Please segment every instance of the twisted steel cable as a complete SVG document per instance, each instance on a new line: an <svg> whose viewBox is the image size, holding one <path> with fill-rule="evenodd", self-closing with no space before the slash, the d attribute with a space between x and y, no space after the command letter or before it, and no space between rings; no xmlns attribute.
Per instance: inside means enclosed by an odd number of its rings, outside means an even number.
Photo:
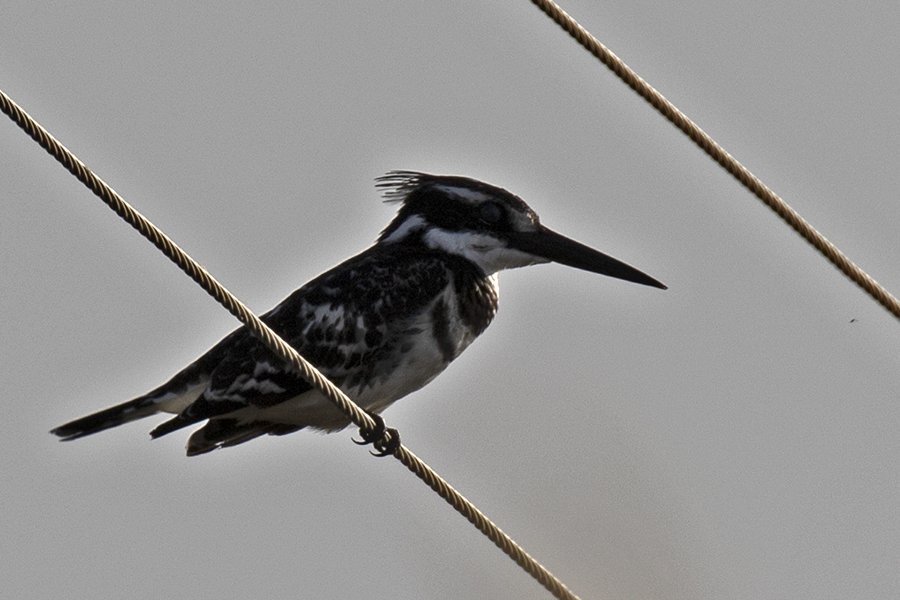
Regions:
<svg viewBox="0 0 900 600"><path fill-rule="evenodd" d="M840 271L895 317L900 319L900 301L866 272L860 268L757 177L727 152L697 125L564 11L553 0L530 0L542 11L589 52L606 66L627 85L688 137L716 162L773 211Z"/></svg>

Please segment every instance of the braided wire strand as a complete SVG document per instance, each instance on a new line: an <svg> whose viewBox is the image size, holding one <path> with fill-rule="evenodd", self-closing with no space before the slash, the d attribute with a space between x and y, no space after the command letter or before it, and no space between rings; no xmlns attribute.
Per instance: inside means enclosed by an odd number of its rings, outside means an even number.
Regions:
<svg viewBox="0 0 900 600"><path fill-rule="evenodd" d="M401 445L394 454L397 459L427 484L441 497L463 515L498 547L523 569L527 572L557 599L578 600L577 596L549 571L532 557L485 515L419 458L405 447Z"/></svg>
<svg viewBox="0 0 900 600"><path fill-rule="evenodd" d="M627 85L688 137L710 157L773 211L840 271L895 317L900 319L900 301L868 274L854 263L789 205L750 171L734 158L697 125L564 11L552 0L530 0L582 46L605 65Z"/></svg>
<svg viewBox="0 0 900 600"><path fill-rule="evenodd" d="M374 419L357 405L265 324L260 319L158 228L132 207L2 91L0 89L0 111L6 114L35 141L122 218L145 237L232 314L236 317L273 352L295 369L330 400L364 432L375 432L377 426ZM560 580L534 559L478 509L418 457L401 444L396 444L393 455L494 543L523 569L558 599L579 600ZM386 429L383 439L376 442L380 447L392 447L392 433Z"/></svg>
<svg viewBox="0 0 900 600"><path fill-rule="evenodd" d="M375 431L375 421L332 384L316 369L286 343L232 294L167 236L117 194L110 186L97 176L4 93L0 90L0 109L19 125L22 129L124 220L147 239L239 320L271 350L288 363L308 381L321 391L349 418L357 425L367 431Z"/></svg>

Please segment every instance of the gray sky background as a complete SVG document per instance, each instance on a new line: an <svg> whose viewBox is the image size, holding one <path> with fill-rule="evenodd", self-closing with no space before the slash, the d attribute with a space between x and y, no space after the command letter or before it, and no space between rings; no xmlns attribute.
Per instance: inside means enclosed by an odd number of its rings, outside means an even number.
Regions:
<svg viewBox="0 0 900 600"><path fill-rule="evenodd" d="M524 198L552 228L620 258L670 285L666 293L553 265L502 273L501 311L488 332L434 383L385 412L406 443L584 599L900 598L900 326L527 2L65 3L34 1L9 4L0 20L0 87L255 310L264 311L311 277L366 247L393 216L372 187L374 177L395 168L468 175L506 187ZM0 422L0 586L6 598L545 598L549 595L393 459L376 460L350 442L353 430L330 436L300 433L187 460L182 432L150 443L153 418L66 445L46 433L60 423L139 395L165 380L236 326L236 322L8 121L0 126L2 371L4 417ZM869 273L895 292L900 290L898 251L900 2L659 2L567 0L563 7L764 180Z"/></svg>

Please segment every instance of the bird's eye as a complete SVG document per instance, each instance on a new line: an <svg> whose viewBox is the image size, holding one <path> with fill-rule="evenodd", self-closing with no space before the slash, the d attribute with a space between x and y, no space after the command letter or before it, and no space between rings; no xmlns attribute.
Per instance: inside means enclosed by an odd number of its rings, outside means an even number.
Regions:
<svg viewBox="0 0 900 600"><path fill-rule="evenodd" d="M496 202L490 201L486 201L480 205L479 209L480 211L480 218L487 223L494 224L499 222L503 216L501 207Z"/></svg>

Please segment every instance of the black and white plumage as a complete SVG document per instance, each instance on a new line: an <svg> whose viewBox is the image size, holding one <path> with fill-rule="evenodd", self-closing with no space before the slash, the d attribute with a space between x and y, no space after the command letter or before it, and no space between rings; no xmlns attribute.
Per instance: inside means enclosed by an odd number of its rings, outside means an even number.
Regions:
<svg viewBox="0 0 900 600"><path fill-rule="evenodd" d="M505 190L469 178L393 170L377 181L387 200L401 204L397 214L373 246L308 282L260 318L363 408L376 415L398 399L426 385L447 367L492 322L498 307L497 271L552 261L593 272L665 289L665 285L625 264L547 229L523 200ZM158 413L175 415L150 432L153 438L205 421L189 438L186 454L194 455L245 442L263 434L282 435L307 427L328 431L340 430L351 423L308 383L289 369L242 326L160 387L140 397L58 427L51 432L67 441Z"/></svg>

